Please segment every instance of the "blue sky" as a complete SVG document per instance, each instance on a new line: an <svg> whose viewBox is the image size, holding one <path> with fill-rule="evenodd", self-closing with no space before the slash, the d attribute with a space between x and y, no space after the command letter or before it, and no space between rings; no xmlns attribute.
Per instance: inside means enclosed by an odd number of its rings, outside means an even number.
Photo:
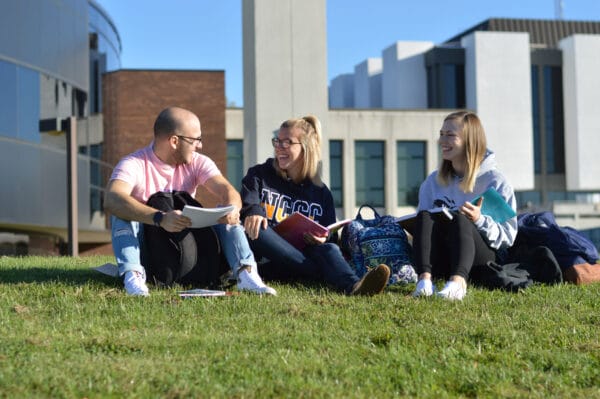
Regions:
<svg viewBox="0 0 600 399"><path fill-rule="evenodd" d="M174 69L225 70L227 102L241 106L243 101L242 29L241 0L96 0L109 14L117 26L122 42L122 68L135 69ZM399 40L429 41L439 43L491 17L554 19L557 15L556 0L422 0L418 1L396 0L327 0L327 39L329 80L342 73L353 72L355 65L370 57L380 57L382 50ZM600 0L562 0L563 19L600 21Z"/></svg>

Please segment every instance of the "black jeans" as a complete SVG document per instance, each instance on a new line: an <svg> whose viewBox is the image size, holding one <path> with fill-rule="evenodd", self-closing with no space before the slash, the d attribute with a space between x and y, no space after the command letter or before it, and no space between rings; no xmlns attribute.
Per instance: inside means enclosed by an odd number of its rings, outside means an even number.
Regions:
<svg viewBox="0 0 600 399"><path fill-rule="evenodd" d="M417 216L413 239L413 251L415 267L418 274L429 272L435 278L447 278L453 275L461 276L467 280L471 269L474 265L484 265L489 261L496 261L496 251L488 246L473 223L462 214L455 214L453 219L449 220L439 214L432 214L426 211L420 211Z"/></svg>
<svg viewBox="0 0 600 399"><path fill-rule="evenodd" d="M254 253L257 260L264 256L270 261L266 263L259 263L258 268L260 275L266 280L293 281L301 280L325 282L339 290L349 294L355 283L360 280L343 256L338 246L332 243L327 243L319 245L308 245L301 252L276 233L270 226L265 230L260 230L259 237L255 240L249 240L250 246Z"/></svg>

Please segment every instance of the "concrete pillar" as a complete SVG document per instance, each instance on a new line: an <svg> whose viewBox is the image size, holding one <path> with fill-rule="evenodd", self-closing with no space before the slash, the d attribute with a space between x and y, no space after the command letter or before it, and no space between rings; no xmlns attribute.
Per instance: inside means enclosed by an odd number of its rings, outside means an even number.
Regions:
<svg viewBox="0 0 600 399"><path fill-rule="evenodd" d="M600 115L599 111L600 93L600 35L574 35L560 41L559 46L563 52L563 89L565 125L565 146L566 180L567 190L600 190L600 162L598 162L600 145Z"/></svg>
<svg viewBox="0 0 600 399"><path fill-rule="evenodd" d="M465 49L465 86L467 108L477 112L485 129L489 148L495 152L499 168L506 176L516 190L528 190L534 188L534 162L531 81L531 71L529 33L511 32L484 32L478 31L462 39L462 45Z"/></svg>
<svg viewBox="0 0 600 399"><path fill-rule="evenodd" d="M323 127L323 180L329 181L327 127L328 95L326 33L326 9L324 0L243 0L243 51L244 73L244 140L245 168L264 161L274 153L269 141L282 122L287 119L312 114L319 118Z"/></svg>

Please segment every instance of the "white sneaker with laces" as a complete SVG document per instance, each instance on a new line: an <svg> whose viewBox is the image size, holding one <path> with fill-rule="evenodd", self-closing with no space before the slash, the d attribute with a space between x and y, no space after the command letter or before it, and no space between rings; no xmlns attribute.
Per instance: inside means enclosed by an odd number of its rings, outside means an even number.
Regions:
<svg viewBox="0 0 600 399"><path fill-rule="evenodd" d="M412 295L414 297L428 297L432 295L435 291L435 286L430 279L422 279L417 282L415 290Z"/></svg>
<svg viewBox="0 0 600 399"><path fill-rule="evenodd" d="M238 280L237 287L239 291L248 291L253 292L258 294L277 295L276 290L272 288L265 285L261 278L255 269L247 267L239 271L238 276Z"/></svg>
<svg viewBox="0 0 600 399"><path fill-rule="evenodd" d="M149 296L149 291L145 281L145 275L137 271L130 271L125 273L124 278L124 286L126 291L128 295L137 296Z"/></svg>
<svg viewBox="0 0 600 399"><path fill-rule="evenodd" d="M455 281L448 281L445 285L443 289L437 293L438 296L449 300L462 300L465 296L467 291L466 287L467 286Z"/></svg>

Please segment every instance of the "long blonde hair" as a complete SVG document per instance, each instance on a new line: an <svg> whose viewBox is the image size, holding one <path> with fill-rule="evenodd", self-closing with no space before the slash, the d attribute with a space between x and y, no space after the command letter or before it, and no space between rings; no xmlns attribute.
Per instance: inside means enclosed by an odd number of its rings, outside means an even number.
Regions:
<svg viewBox="0 0 600 399"><path fill-rule="evenodd" d="M466 167L460 187L463 192L472 192L474 187L481 163L485 157L487 146L485 132L478 116L474 113L466 111L460 111L449 114L443 121L454 120L461 124L461 128L460 136L464 142L465 146ZM440 184L446 186L449 184L455 172L451 162L447 160L442 160L438 169L437 179Z"/></svg>
<svg viewBox="0 0 600 399"><path fill-rule="evenodd" d="M320 186L323 184L320 177L321 145L321 141L322 135L320 122L316 116L308 115L301 118L285 120L281 125L280 129L285 128L292 129L297 128L302 132L299 137L300 142L303 150L303 164L300 173L300 180L310 179L315 184ZM274 166L278 174L287 179L287 173L278 166L277 162L274 162Z"/></svg>

